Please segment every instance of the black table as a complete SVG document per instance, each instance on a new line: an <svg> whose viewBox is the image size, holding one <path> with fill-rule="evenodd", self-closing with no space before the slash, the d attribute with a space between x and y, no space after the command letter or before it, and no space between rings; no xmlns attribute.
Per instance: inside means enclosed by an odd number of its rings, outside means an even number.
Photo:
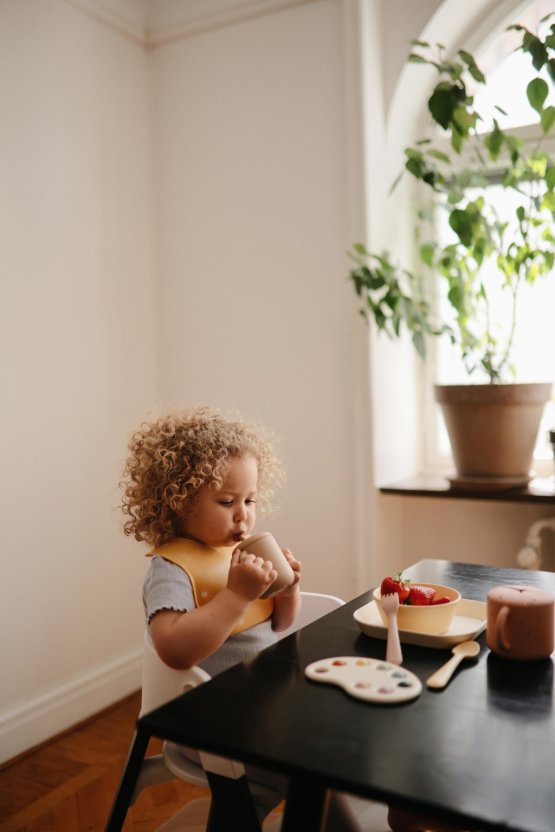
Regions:
<svg viewBox="0 0 555 832"><path fill-rule="evenodd" d="M345 791L459 823L463 828L509 832L555 832L555 717L553 707L553 659L530 663L510 662L492 655L485 645L485 633L479 637L482 648L477 662L464 662L446 688L439 691L424 689L418 698L405 704L381 706L355 700L336 687L309 682L302 671L311 662L328 656L351 655L384 658L386 642L363 635L353 617L354 610L371 600L370 591L258 655L140 719L134 751L136 761L141 758L150 736L162 737L289 775L290 783L283 823L284 832L318 830L327 787ZM417 580L454 586L467 598L485 601L488 589L500 584L513 583L540 586L555 594L555 574L424 559L404 573ZM403 644L404 665L423 681L449 657L450 651ZM135 777L132 753L126 779Z"/></svg>

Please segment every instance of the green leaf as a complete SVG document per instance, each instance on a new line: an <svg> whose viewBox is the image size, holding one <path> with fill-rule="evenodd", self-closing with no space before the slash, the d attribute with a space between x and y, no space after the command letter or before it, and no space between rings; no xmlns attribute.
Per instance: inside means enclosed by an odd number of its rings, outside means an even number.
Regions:
<svg viewBox="0 0 555 832"><path fill-rule="evenodd" d="M546 172L545 179L548 190L552 190L555 186L555 167L549 167Z"/></svg>
<svg viewBox="0 0 555 832"><path fill-rule="evenodd" d="M538 154L528 159L528 163L530 172L537 178L543 179L545 175L547 167L547 157L543 154Z"/></svg>
<svg viewBox="0 0 555 832"><path fill-rule="evenodd" d="M555 193L552 191L548 191L550 192L545 193L542 199L541 206L547 210L551 211L555 211Z"/></svg>
<svg viewBox="0 0 555 832"><path fill-rule="evenodd" d="M549 106L542 111L541 116L541 124L544 134L548 134L553 126L555 122L555 107Z"/></svg>
<svg viewBox="0 0 555 832"><path fill-rule="evenodd" d="M415 178L420 179L423 177L425 170L424 166L421 160L412 157L407 159L405 166L407 171L412 174Z"/></svg>
<svg viewBox="0 0 555 832"><path fill-rule="evenodd" d="M525 34L523 38L523 43L522 47L525 52L529 52L532 58L533 65L536 70L540 70L546 62L548 58L547 50L545 48L544 44L540 41L538 37L526 30Z"/></svg>
<svg viewBox="0 0 555 832"><path fill-rule="evenodd" d="M448 155L441 151L432 148L428 151L428 155L440 161L442 161L449 165L450 159Z"/></svg>
<svg viewBox="0 0 555 832"><path fill-rule="evenodd" d="M453 113L458 105L460 100L460 96L457 91L457 88L449 84L444 83L437 85L428 101L428 108L435 121L444 129L448 129L452 121Z"/></svg>
<svg viewBox="0 0 555 832"><path fill-rule="evenodd" d="M377 325L379 329L384 329L387 320L385 316L381 311L380 307L375 307L373 311L374 313L374 318Z"/></svg>
<svg viewBox="0 0 555 832"><path fill-rule="evenodd" d="M478 67L474 58L472 55L464 50L459 50L458 54L461 58L467 65L469 71L474 80L480 83L485 83L486 80L485 77Z"/></svg>
<svg viewBox="0 0 555 832"><path fill-rule="evenodd" d="M449 218L449 225L457 235L463 244L468 247L471 246L475 236L476 228L478 219L474 211L466 209L454 209Z"/></svg>
<svg viewBox="0 0 555 832"><path fill-rule="evenodd" d="M453 111L452 122L453 129L456 129L462 136L467 137L470 131L477 124L477 115L473 112L468 111L463 106L459 106Z"/></svg>
<svg viewBox="0 0 555 832"><path fill-rule="evenodd" d="M465 296L464 294L463 287L458 283L453 285L452 285L448 293L448 300L455 310L460 311L464 310L464 300Z"/></svg>
<svg viewBox="0 0 555 832"><path fill-rule="evenodd" d="M382 304L386 306L393 312L396 308L398 300L396 292L388 291L385 295L382 300Z"/></svg>
<svg viewBox="0 0 555 832"><path fill-rule="evenodd" d="M402 177L403 173L403 171L401 171L396 178L392 184L389 193L392 194Z"/></svg>
<svg viewBox="0 0 555 832"><path fill-rule="evenodd" d="M426 355L426 350L424 338L420 331L415 331L412 336L412 341L415 348L417 352L422 359L425 359Z"/></svg>
<svg viewBox="0 0 555 832"><path fill-rule="evenodd" d="M462 147L462 137L461 133L457 130L453 130L451 134L451 144L455 151L460 154Z"/></svg>
<svg viewBox="0 0 555 832"><path fill-rule="evenodd" d="M533 109L534 109L541 114L543 106L548 94L548 84L541 78L537 77L528 84L526 92L528 100Z"/></svg>
<svg viewBox="0 0 555 832"><path fill-rule="evenodd" d="M487 249L486 240L481 236L476 242L473 248L473 256L479 267L482 263Z"/></svg>
<svg viewBox="0 0 555 832"><path fill-rule="evenodd" d="M489 152L492 159L496 159L504 143L505 135L503 131L498 126L496 121L494 127L490 134L484 137L484 142Z"/></svg>
<svg viewBox="0 0 555 832"><path fill-rule="evenodd" d="M429 267L433 266L434 257L436 246L434 243L428 243L420 246L420 257L423 262Z"/></svg>

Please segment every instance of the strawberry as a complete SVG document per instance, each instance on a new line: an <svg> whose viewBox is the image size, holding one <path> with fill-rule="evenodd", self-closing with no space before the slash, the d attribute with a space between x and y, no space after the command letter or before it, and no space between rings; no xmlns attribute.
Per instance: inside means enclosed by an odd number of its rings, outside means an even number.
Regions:
<svg viewBox="0 0 555 832"><path fill-rule="evenodd" d="M383 578L380 589L381 595L392 594L396 593L398 595L400 603L404 603L409 598L410 590L408 585L410 581L402 579L402 572L396 572L393 577L390 576Z"/></svg>
<svg viewBox="0 0 555 832"><path fill-rule="evenodd" d="M449 603L452 599L447 596L442 596L436 599L435 597L433 601L432 600L432 605L435 605Z"/></svg>
<svg viewBox="0 0 555 832"><path fill-rule="evenodd" d="M435 593L434 588L418 585L411 586L408 601L409 605L422 606L432 605Z"/></svg>

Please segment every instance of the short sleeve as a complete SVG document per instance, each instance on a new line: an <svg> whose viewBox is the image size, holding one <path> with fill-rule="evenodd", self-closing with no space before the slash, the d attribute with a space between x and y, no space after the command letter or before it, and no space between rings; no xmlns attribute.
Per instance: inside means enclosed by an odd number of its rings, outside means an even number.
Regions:
<svg viewBox="0 0 555 832"><path fill-rule="evenodd" d="M162 610L171 610L181 612L194 609L195 605L192 587L188 575L177 565L157 556L153 556L143 583L143 605L147 624L151 620L154 614Z"/></svg>

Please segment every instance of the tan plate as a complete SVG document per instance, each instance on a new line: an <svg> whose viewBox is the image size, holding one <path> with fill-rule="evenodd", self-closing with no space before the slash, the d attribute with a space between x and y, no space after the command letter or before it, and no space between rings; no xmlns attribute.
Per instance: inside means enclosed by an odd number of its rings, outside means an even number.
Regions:
<svg viewBox="0 0 555 832"><path fill-rule="evenodd" d="M447 648L464 641L471 640L486 629L486 603L462 598L457 608L457 612L448 630L444 633L438 635L421 633L412 631L399 629L399 635L402 643L411 644L441 649ZM387 628L384 626L375 602L372 601L352 613L363 633L374 638L387 639Z"/></svg>

